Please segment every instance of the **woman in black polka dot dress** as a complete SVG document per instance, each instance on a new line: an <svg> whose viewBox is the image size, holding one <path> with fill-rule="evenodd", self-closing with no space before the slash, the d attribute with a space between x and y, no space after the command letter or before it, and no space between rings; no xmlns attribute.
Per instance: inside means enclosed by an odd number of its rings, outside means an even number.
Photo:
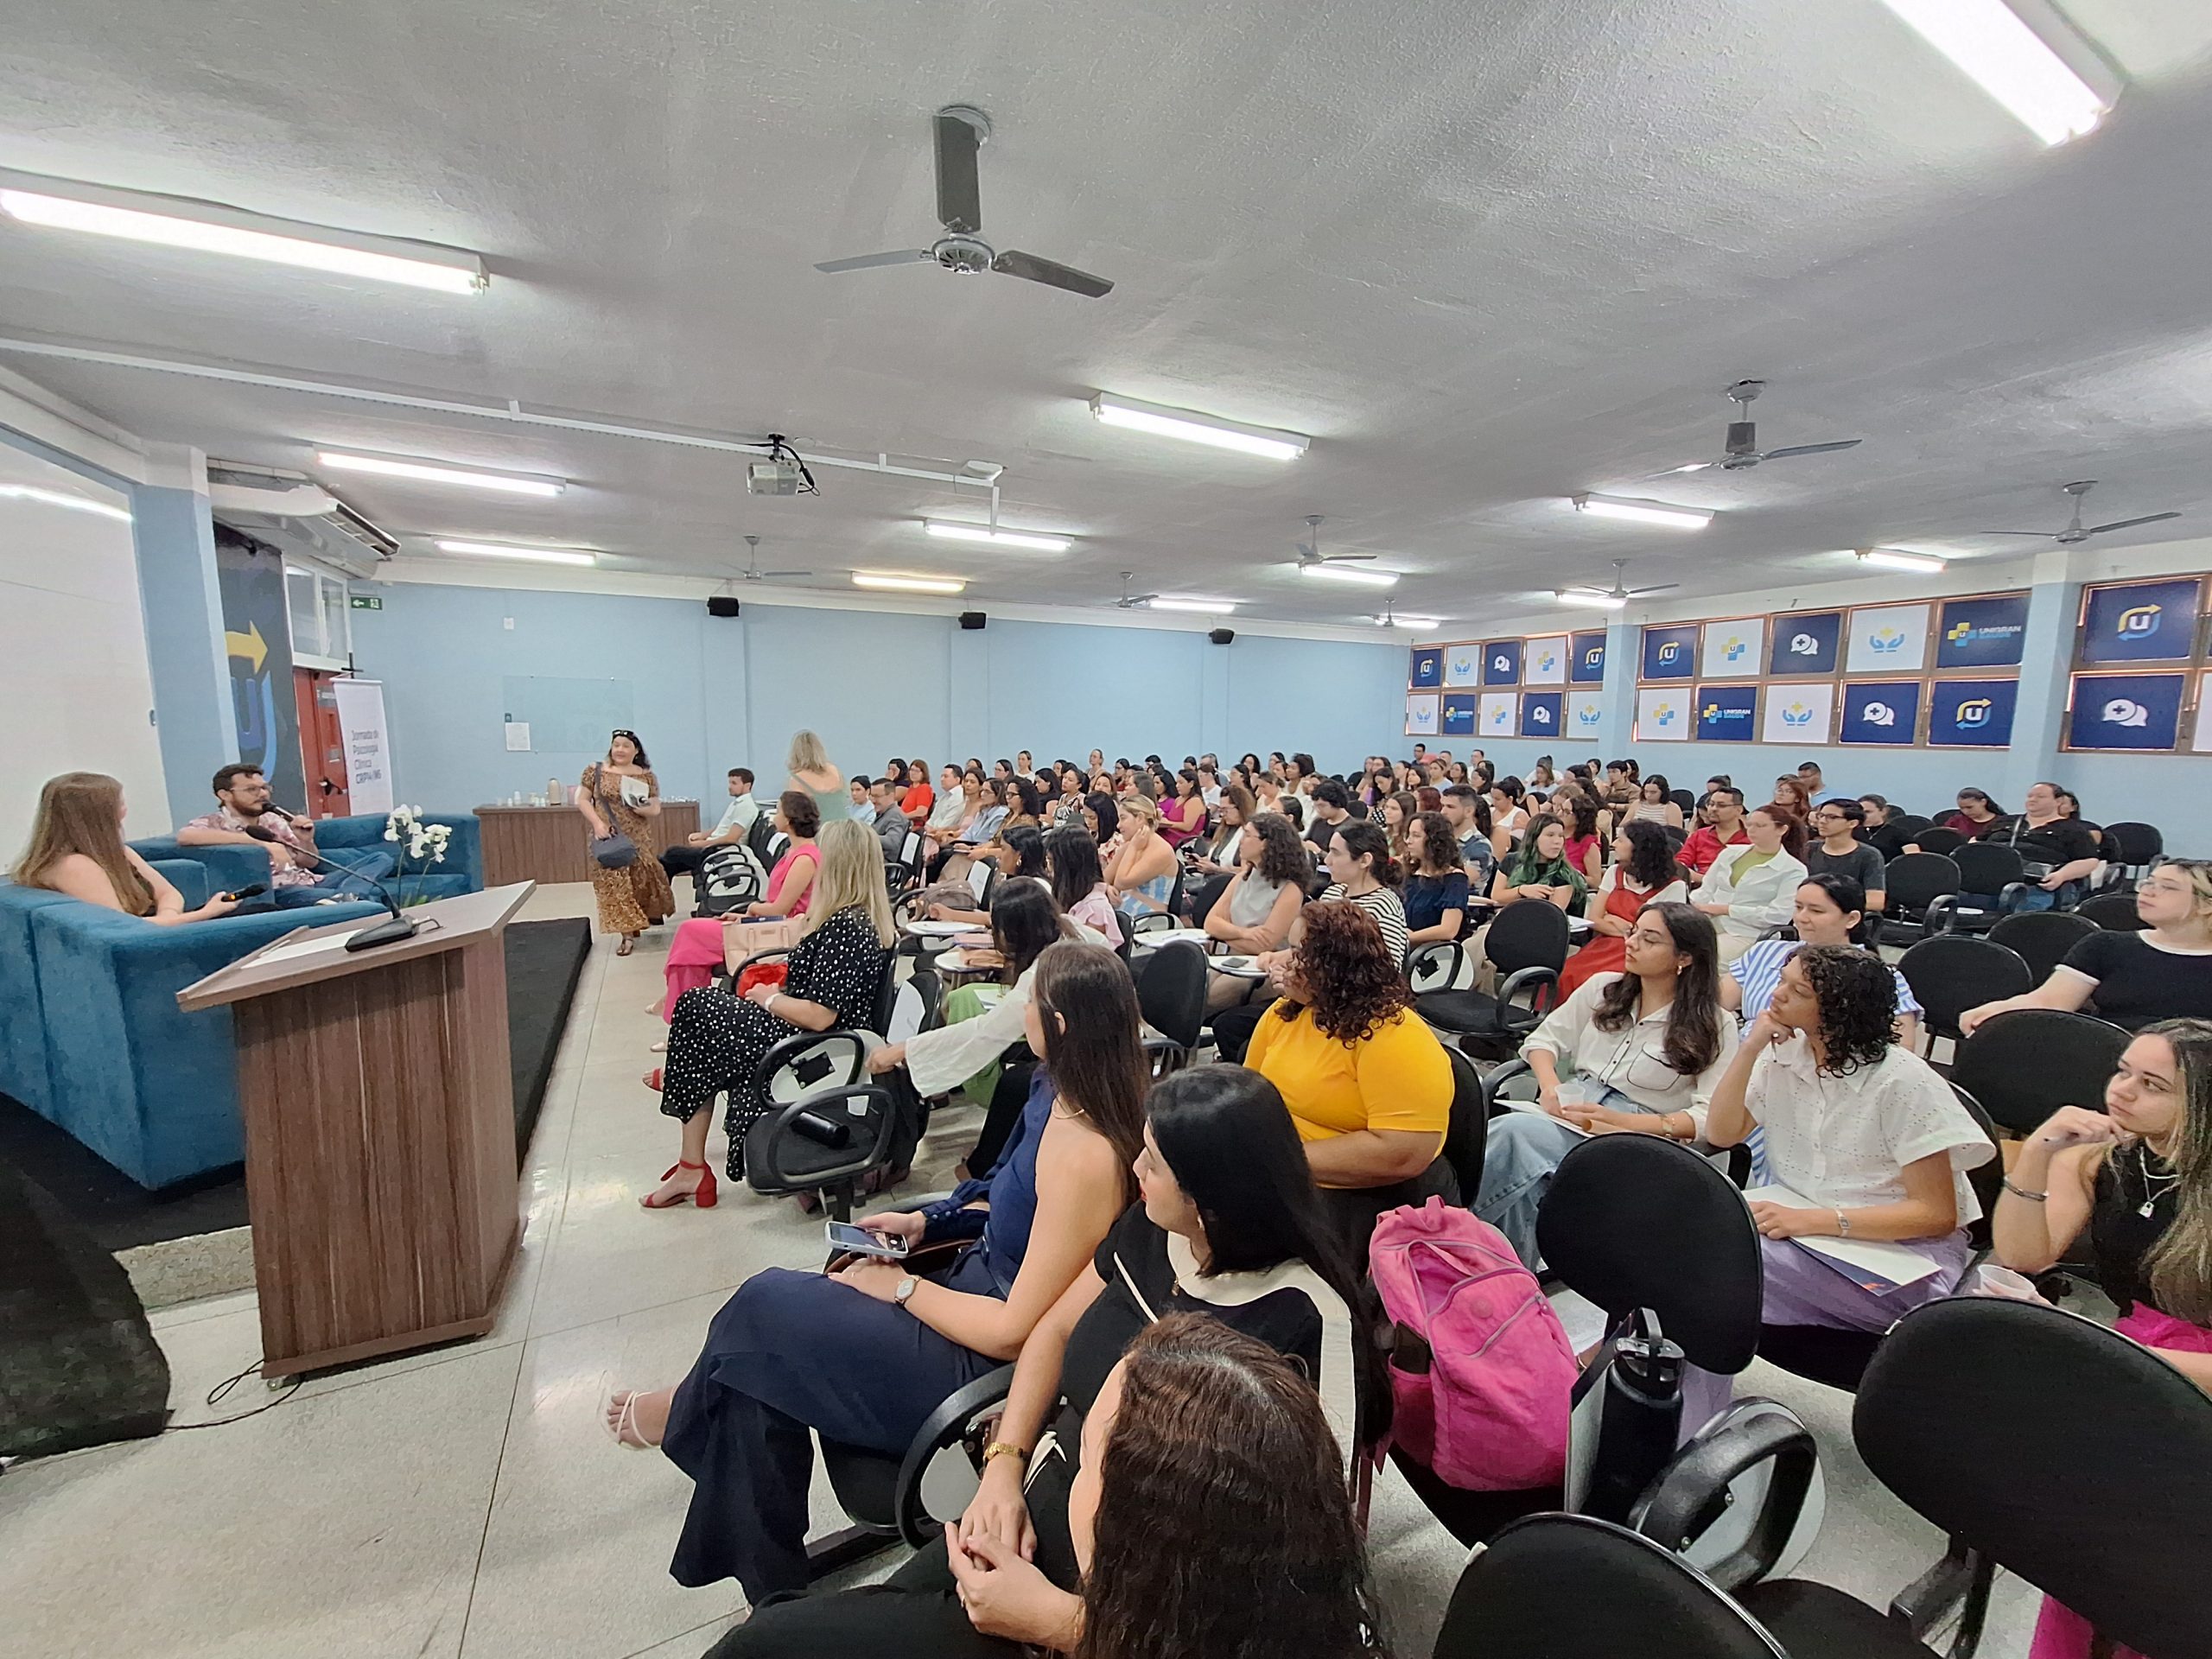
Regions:
<svg viewBox="0 0 2212 1659"><path fill-rule="evenodd" d="M757 987L741 999L715 986L686 990L674 1006L660 1081L662 1111L683 1123L679 1161L641 1202L649 1209L689 1202L709 1208L717 1202L716 1181L704 1155L711 1120L704 1109L719 1092L728 1091L727 1171L731 1181L742 1180L745 1133L767 1107L759 1063L774 1044L802 1032L864 1027L872 1014L895 932L890 914L880 841L866 827L848 819L825 826L820 838L821 868L801 938L789 952L786 982L780 988Z"/></svg>

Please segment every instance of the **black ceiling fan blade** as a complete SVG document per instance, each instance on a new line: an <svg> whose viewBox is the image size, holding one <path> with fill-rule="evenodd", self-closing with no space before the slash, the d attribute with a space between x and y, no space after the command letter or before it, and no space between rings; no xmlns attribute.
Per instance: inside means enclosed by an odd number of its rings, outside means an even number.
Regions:
<svg viewBox="0 0 2212 1659"><path fill-rule="evenodd" d="M1675 589L1680 584L1667 583L1627 589L1622 597L1637 597Z"/></svg>
<svg viewBox="0 0 2212 1659"><path fill-rule="evenodd" d="M1014 251L999 253L991 265L995 271L1067 290L1091 299L1103 296L1113 289L1114 283L1037 256Z"/></svg>
<svg viewBox="0 0 2212 1659"><path fill-rule="evenodd" d="M1835 452L1857 447L1863 440L1851 440L1785 447L1763 452L1760 459L1768 460L1797 455Z"/></svg>
<svg viewBox="0 0 2212 1659"><path fill-rule="evenodd" d="M931 260L934 257L928 250L906 250L847 258L816 264L815 269L822 272L835 274L854 270Z"/></svg>
<svg viewBox="0 0 2212 1659"><path fill-rule="evenodd" d="M771 578L795 578L810 575L815 573L810 569L785 569L759 572L760 576L765 579Z"/></svg>
<svg viewBox="0 0 2212 1659"><path fill-rule="evenodd" d="M981 135L969 121L950 113L940 113L934 118L938 210L940 221L949 232L974 234L982 229L977 160Z"/></svg>
<svg viewBox="0 0 2212 1659"><path fill-rule="evenodd" d="M2049 539L2055 536L2056 532L2035 531L2025 531L2012 530L1981 530L1971 533L1975 535L2025 537Z"/></svg>
<svg viewBox="0 0 2212 1659"><path fill-rule="evenodd" d="M1371 561L1378 556L1369 554L1335 554L1317 556L1310 562L1323 563L1329 563Z"/></svg>
<svg viewBox="0 0 2212 1659"><path fill-rule="evenodd" d="M2183 515L2178 511L2158 513L2088 527L2087 533L2093 535L2178 518Z"/></svg>

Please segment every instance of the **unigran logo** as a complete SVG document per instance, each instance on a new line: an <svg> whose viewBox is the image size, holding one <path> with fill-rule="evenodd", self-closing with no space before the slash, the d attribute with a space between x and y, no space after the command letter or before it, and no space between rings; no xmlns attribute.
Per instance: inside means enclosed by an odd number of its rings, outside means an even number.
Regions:
<svg viewBox="0 0 2212 1659"><path fill-rule="evenodd" d="M2143 639L2155 635L2160 627L2162 607L2155 603L2132 607L2120 613L2116 620L2116 632L2119 637L2128 639Z"/></svg>
<svg viewBox="0 0 2212 1659"><path fill-rule="evenodd" d="M1979 728L1986 725L1991 717L1993 704L1991 699L1967 699L1959 704L1955 717L1956 724L1961 728Z"/></svg>
<svg viewBox="0 0 2212 1659"><path fill-rule="evenodd" d="M1676 660L1680 655L1681 648L1679 642L1668 641L1661 644L1657 654L1657 660L1662 663L1669 663Z"/></svg>
<svg viewBox="0 0 2212 1659"><path fill-rule="evenodd" d="M2115 724L2124 728L2140 728L2148 727L2150 710L2147 706L2127 699L2114 699L2105 703L2101 717L2105 723Z"/></svg>
<svg viewBox="0 0 2212 1659"><path fill-rule="evenodd" d="M1594 668L1601 665L1605 649L1602 644L1589 647L1584 653L1584 666Z"/></svg>

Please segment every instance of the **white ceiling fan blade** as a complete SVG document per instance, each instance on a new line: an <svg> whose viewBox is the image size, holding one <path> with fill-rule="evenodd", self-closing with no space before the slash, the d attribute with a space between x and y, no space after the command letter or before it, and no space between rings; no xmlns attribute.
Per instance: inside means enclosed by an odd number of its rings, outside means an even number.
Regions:
<svg viewBox="0 0 2212 1659"><path fill-rule="evenodd" d="M1976 535L2026 537L2039 538L2050 538L2056 533L2039 531L2024 531L2011 530L1981 530L1972 533Z"/></svg>
<svg viewBox="0 0 2212 1659"><path fill-rule="evenodd" d="M1855 439L1820 443L1784 447L1762 452L1759 459L1770 461L1775 459L1799 455L1835 452L1856 447L1864 441Z"/></svg>
<svg viewBox="0 0 2212 1659"><path fill-rule="evenodd" d="M810 575L815 573L810 569L785 569L782 570L768 570L759 573L763 579L782 578L795 578Z"/></svg>
<svg viewBox="0 0 2212 1659"><path fill-rule="evenodd" d="M929 250L907 250L855 257L817 264L815 269L826 273L839 274L848 271L932 260L934 257Z"/></svg>
<svg viewBox="0 0 2212 1659"><path fill-rule="evenodd" d="M1667 583L1625 589L1621 591L1618 597L1636 597L1675 589L1679 584Z"/></svg>

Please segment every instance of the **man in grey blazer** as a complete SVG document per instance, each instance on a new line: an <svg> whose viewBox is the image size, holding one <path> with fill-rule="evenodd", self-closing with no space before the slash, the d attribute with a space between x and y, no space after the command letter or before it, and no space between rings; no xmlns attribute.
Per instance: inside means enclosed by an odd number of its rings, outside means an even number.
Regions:
<svg viewBox="0 0 2212 1659"><path fill-rule="evenodd" d="M881 840L887 868L896 869L902 855L910 821L899 806L896 784L887 778L872 781L869 789L870 800L876 811L872 827ZM894 874L894 892L899 882Z"/></svg>

